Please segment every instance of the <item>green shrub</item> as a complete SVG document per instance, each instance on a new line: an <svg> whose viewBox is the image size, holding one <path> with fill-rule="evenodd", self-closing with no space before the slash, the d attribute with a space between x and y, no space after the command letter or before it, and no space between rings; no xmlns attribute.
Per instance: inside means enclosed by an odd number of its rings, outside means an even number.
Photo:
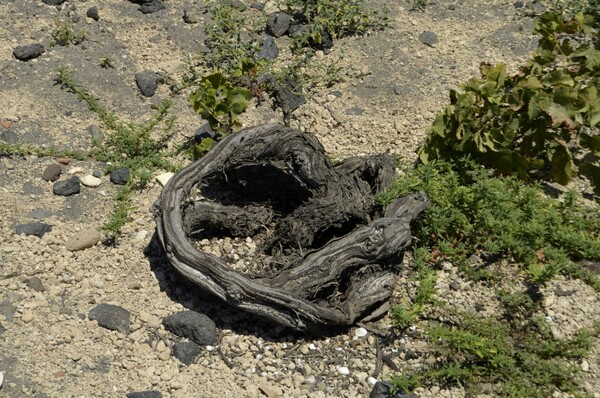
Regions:
<svg viewBox="0 0 600 398"><path fill-rule="evenodd" d="M598 94L600 86L600 43L598 39L597 22L593 16L579 13L569 20L556 13L546 12L535 21L535 31L540 37L538 48L532 59L513 76L507 75L506 66L482 64L480 69L482 77L469 79L460 92L454 90L450 92L450 105L437 116L419 155L423 163L438 159L452 159L468 154L475 160L504 174L515 174L526 180L532 170L549 169L555 181L566 185L577 174L585 175L594 185L596 192L600 193L600 135L597 128L600 121L600 100Z"/></svg>

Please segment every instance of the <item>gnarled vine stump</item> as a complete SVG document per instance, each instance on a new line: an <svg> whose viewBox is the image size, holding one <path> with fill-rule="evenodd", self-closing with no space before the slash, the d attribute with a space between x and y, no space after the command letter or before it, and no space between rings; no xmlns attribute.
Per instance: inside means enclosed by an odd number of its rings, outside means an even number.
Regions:
<svg viewBox="0 0 600 398"><path fill-rule="evenodd" d="M302 330L330 325L350 325L359 320L384 313L402 262L403 252L411 242L410 223L429 203L423 193L400 198L383 212L375 203L374 196L389 187L395 175L395 162L393 156L383 155L351 158L333 165L322 146L312 135L279 125L265 125L245 129L222 140L206 155L182 170L169 180L153 208L159 239L172 266L195 285L234 306L290 328ZM192 237L200 231L205 236L261 237L261 252L269 253L267 271L260 275L246 275L236 271L220 258L197 249Z"/></svg>

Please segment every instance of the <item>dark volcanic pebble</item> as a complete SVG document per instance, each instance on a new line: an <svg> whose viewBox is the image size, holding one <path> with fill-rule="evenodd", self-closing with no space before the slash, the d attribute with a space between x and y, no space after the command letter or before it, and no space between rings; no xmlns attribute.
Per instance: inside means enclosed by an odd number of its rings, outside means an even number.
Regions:
<svg viewBox="0 0 600 398"><path fill-rule="evenodd" d="M189 365L194 362L195 358L200 354L201 350L199 346L195 343L190 341L184 341L174 344L172 348L173 355L183 363Z"/></svg>
<svg viewBox="0 0 600 398"><path fill-rule="evenodd" d="M154 391L152 391L131 392L126 394L126 398L162 398L162 394L158 391L153 390Z"/></svg>
<svg viewBox="0 0 600 398"><path fill-rule="evenodd" d="M44 4L51 5L57 6L55 5L60 5L66 1L67 0L42 0Z"/></svg>
<svg viewBox="0 0 600 398"><path fill-rule="evenodd" d="M5 332L6 329L4 327L0 322L0 334L4 332Z"/></svg>
<svg viewBox="0 0 600 398"><path fill-rule="evenodd" d="M125 185L129 180L130 174L129 169L125 168L120 168L115 170L110 173L110 181L115 184L118 185Z"/></svg>
<svg viewBox="0 0 600 398"><path fill-rule="evenodd" d="M424 31L426 32L422 32L419 36L419 41L422 43L431 47L436 47L434 46L438 43L438 39L437 36L434 32L430 31Z"/></svg>
<svg viewBox="0 0 600 398"><path fill-rule="evenodd" d="M61 174L61 166L58 164L55 163L48 165L44 170L42 174L42 180L43 178L46 182L47 181L53 182L58 180Z"/></svg>
<svg viewBox="0 0 600 398"><path fill-rule="evenodd" d="M10 301L5 299L4 301L0 302L0 315L3 315L8 322L9 320L9 322L13 320L16 309L12 304Z"/></svg>
<svg viewBox="0 0 600 398"><path fill-rule="evenodd" d="M289 29L290 25L291 18L287 13L281 12L277 12L270 15L267 20L267 30L270 34L276 38L283 36Z"/></svg>
<svg viewBox="0 0 600 398"><path fill-rule="evenodd" d="M257 57L259 58L272 59L276 59L279 54L279 50L275 41L273 37L268 35L264 38L262 49L258 52Z"/></svg>
<svg viewBox="0 0 600 398"><path fill-rule="evenodd" d="M39 277L33 277L29 278L26 282L27 286L31 289L37 292L41 292L45 291L45 288L42 281Z"/></svg>
<svg viewBox="0 0 600 398"><path fill-rule="evenodd" d="M96 21L100 20L99 19L98 8L95 6L91 7L86 11L86 16Z"/></svg>
<svg viewBox="0 0 600 398"><path fill-rule="evenodd" d="M141 4L140 9L144 14L148 14L157 12L166 8L164 4L163 4L161 0L152 0Z"/></svg>
<svg viewBox="0 0 600 398"><path fill-rule="evenodd" d="M144 70L144 71L136 73L135 76L136 83L140 91L144 96L148 97L152 97L155 93L158 86L158 79L157 75L153 72L148 70Z"/></svg>
<svg viewBox="0 0 600 398"><path fill-rule="evenodd" d="M191 340L200 345L211 345L216 343L217 339L217 332L215 323L206 315L193 311L186 311L171 315L162 320L166 329L178 336L190 339Z"/></svg>
<svg viewBox="0 0 600 398"><path fill-rule="evenodd" d="M33 44L29 45L18 46L13 50L13 54L18 60L23 61L28 61L32 59L37 58L45 52L45 47L41 44Z"/></svg>
<svg viewBox="0 0 600 398"><path fill-rule="evenodd" d="M18 234L33 235L37 236L41 238L46 232L50 232L53 228L49 225L41 222L34 222L32 223L20 224L15 227L15 232Z"/></svg>
<svg viewBox="0 0 600 398"><path fill-rule="evenodd" d="M3 131L0 135L0 140L1 140L8 143L9 144L14 144L18 143L19 139L17 135L14 131L10 130L5 130L7 131Z"/></svg>
<svg viewBox="0 0 600 398"><path fill-rule="evenodd" d="M53 194L60 196L68 196L79 193L81 188L81 184L79 179L76 175L66 180L58 181L53 184Z"/></svg>
<svg viewBox="0 0 600 398"><path fill-rule="evenodd" d="M100 326L112 330L116 330L121 332L124 334L129 334L131 321L130 320L130 312L120 306L102 303L93 308L89 311L88 318L91 320L96 320Z"/></svg>
<svg viewBox="0 0 600 398"><path fill-rule="evenodd" d="M414 394L407 394L402 392L398 392L392 395L391 392L391 386L386 382L378 381L374 386L368 398L418 398L418 396Z"/></svg>

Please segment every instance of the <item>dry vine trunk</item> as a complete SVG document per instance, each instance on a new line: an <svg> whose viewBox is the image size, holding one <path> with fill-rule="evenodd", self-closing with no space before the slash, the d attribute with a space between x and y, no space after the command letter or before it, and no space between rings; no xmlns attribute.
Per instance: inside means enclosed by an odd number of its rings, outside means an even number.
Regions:
<svg viewBox="0 0 600 398"><path fill-rule="evenodd" d="M158 237L172 266L185 277L204 290L239 308L293 329L302 330L330 325L350 325L359 320L384 313L400 268L404 251L411 242L410 223L429 203L422 193L397 199L382 215L375 203L374 195L388 188L395 175L395 162L393 156L383 155L348 159L335 165L330 162L321 144L311 135L281 125L265 125L246 129L225 138L206 155L179 172L168 182L154 208ZM270 271L259 277L251 277L237 272L216 256L200 251L194 246L192 237L199 233L210 233L222 236L243 237L264 234L269 232L263 240L261 250L272 254L277 260L268 265Z"/></svg>

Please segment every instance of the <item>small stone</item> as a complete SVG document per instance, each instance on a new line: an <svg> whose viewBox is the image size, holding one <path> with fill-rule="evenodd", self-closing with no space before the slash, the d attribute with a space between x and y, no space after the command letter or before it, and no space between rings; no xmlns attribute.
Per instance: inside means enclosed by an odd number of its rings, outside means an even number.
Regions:
<svg viewBox="0 0 600 398"><path fill-rule="evenodd" d="M458 281L452 281L449 285L449 286L452 290L456 291L460 290L461 285L460 284Z"/></svg>
<svg viewBox="0 0 600 398"><path fill-rule="evenodd" d="M452 4L451 3L448 7L448 10L453 11L456 9L456 5Z"/></svg>
<svg viewBox="0 0 600 398"><path fill-rule="evenodd" d="M144 96L148 97L152 97L155 93L158 86L158 76L153 72L149 70L144 70L144 71L136 73L135 76L136 83L140 91Z"/></svg>
<svg viewBox="0 0 600 398"><path fill-rule="evenodd" d="M88 126L87 131L91 138L92 138L92 142L98 143L98 144L103 142L104 138L104 136L100 128L96 125L92 125Z"/></svg>
<svg viewBox="0 0 600 398"><path fill-rule="evenodd" d="M588 361L584 359L581 363L580 365L583 372L589 372L590 368Z"/></svg>
<svg viewBox="0 0 600 398"><path fill-rule="evenodd" d="M46 223L38 222L32 222L34 223L20 224L15 227L15 231L17 234L32 235L37 236L41 238L45 233L52 231L52 227Z"/></svg>
<svg viewBox="0 0 600 398"><path fill-rule="evenodd" d="M129 181L130 173L128 168L118 168L110 173L110 181L115 184L118 185L124 185Z"/></svg>
<svg viewBox="0 0 600 398"><path fill-rule="evenodd" d="M283 12L277 12L270 15L267 20L267 30L270 34L276 38L283 36L288 30L290 26L291 18L287 13Z"/></svg>
<svg viewBox="0 0 600 398"><path fill-rule="evenodd" d="M73 176L68 179L63 181L58 181L53 184L53 194L60 196L68 196L79 193L81 188L80 180L77 176Z"/></svg>
<svg viewBox="0 0 600 398"><path fill-rule="evenodd" d="M93 19L94 21L98 21L99 19L98 8L95 6L91 6L86 12L86 16L89 18Z"/></svg>
<svg viewBox="0 0 600 398"><path fill-rule="evenodd" d="M42 0L44 4L51 5L55 6L60 5L66 1L67 0Z"/></svg>
<svg viewBox="0 0 600 398"><path fill-rule="evenodd" d="M518 0L514 3L514 7L517 8L522 8L526 5L525 4L523 0Z"/></svg>
<svg viewBox="0 0 600 398"><path fill-rule="evenodd" d="M24 311L21 317L21 320L26 323L28 323L32 321L33 319L33 313L31 310L28 310Z"/></svg>
<svg viewBox="0 0 600 398"><path fill-rule="evenodd" d="M129 334L131 324L129 311L119 306L115 305L102 303L93 308L89 311L88 318L91 320L96 320L100 326L112 330L116 330L126 335Z"/></svg>
<svg viewBox="0 0 600 398"><path fill-rule="evenodd" d="M391 386L386 382L381 381L377 381L370 393L369 398L418 398L418 396L414 394L408 394L403 391L398 392L392 396L391 393Z"/></svg>
<svg viewBox="0 0 600 398"><path fill-rule="evenodd" d="M378 381L375 377L369 376L367 379L368 384L374 386Z"/></svg>
<svg viewBox="0 0 600 398"><path fill-rule="evenodd" d="M355 330L355 336L359 338L361 338L367 336L368 332L367 329L363 328L364 327L360 327Z"/></svg>
<svg viewBox="0 0 600 398"><path fill-rule="evenodd" d="M33 44L29 45L18 46L13 50L13 54L18 60L23 61L28 61L32 59L37 58L45 52L45 47L41 44Z"/></svg>
<svg viewBox="0 0 600 398"><path fill-rule="evenodd" d="M61 164L64 165L69 165L73 159L64 157L65 158L57 158L56 161Z"/></svg>
<svg viewBox="0 0 600 398"><path fill-rule="evenodd" d="M265 6L263 3L256 2L252 2L250 5L250 7L258 10L263 10Z"/></svg>
<svg viewBox="0 0 600 398"><path fill-rule="evenodd" d="M201 351L199 346L193 342L189 341L182 341L175 344L172 348L173 355L183 363L189 365L193 363Z"/></svg>
<svg viewBox="0 0 600 398"><path fill-rule="evenodd" d="M424 31L426 32L422 32L419 36L419 41L424 44L431 47L435 47L438 42L438 40L437 36L434 32L430 31Z"/></svg>
<svg viewBox="0 0 600 398"><path fill-rule="evenodd" d="M99 241L101 237L101 233L98 228L92 227L80 231L75 234L68 239L65 244L65 248L69 251L73 252L83 250L94 246Z"/></svg>
<svg viewBox="0 0 600 398"><path fill-rule="evenodd" d="M166 8L164 4L163 4L161 0L145 0L145 2L141 4L139 8L142 13L147 14L153 13L157 12Z"/></svg>
<svg viewBox="0 0 600 398"><path fill-rule="evenodd" d="M168 316L163 319L163 324L166 329L178 336L190 339L191 340L200 345L214 345L217 341L217 332L215 323L206 315L193 311L186 311Z"/></svg>
<svg viewBox="0 0 600 398"><path fill-rule="evenodd" d="M0 323L0 334L6 331L5 327ZM0 387L2 383L0 381Z"/></svg>
<svg viewBox="0 0 600 398"><path fill-rule="evenodd" d="M0 140L1 140L9 144L17 144L19 140L18 136L14 131L10 130L5 130L7 131L3 131L0 135Z"/></svg>
<svg viewBox="0 0 600 398"><path fill-rule="evenodd" d="M27 286L31 289L37 292L41 292L45 291L45 288L42 281L39 277L33 277L29 278L26 282Z"/></svg>
<svg viewBox="0 0 600 398"><path fill-rule="evenodd" d="M80 178L81 183L85 186L90 187L97 187L101 185L103 181L99 178L95 177L92 175L85 175Z"/></svg>
<svg viewBox="0 0 600 398"><path fill-rule="evenodd" d="M350 371L348 367L342 366L337 368L337 372L342 375L346 376L350 374Z"/></svg>
<svg viewBox="0 0 600 398"><path fill-rule="evenodd" d="M174 176L174 173L170 172L166 172L168 173L164 173L156 177L156 181L162 186L164 187L169 180Z"/></svg>
<svg viewBox="0 0 600 398"><path fill-rule="evenodd" d="M270 59L276 59L279 54L279 50L275 41L272 36L267 35L264 40L262 48L257 54L257 58Z"/></svg>
<svg viewBox="0 0 600 398"><path fill-rule="evenodd" d="M13 320L16 309L9 300L5 299L4 301L0 302L0 315L3 315L4 317L7 321L11 321Z"/></svg>
<svg viewBox="0 0 600 398"><path fill-rule="evenodd" d="M200 19L198 14L192 11L185 9L184 12L183 19L185 23L190 24L194 24L198 23Z"/></svg>
<svg viewBox="0 0 600 398"><path fill-rule="evenodd" d="M126 393L126 398L162 398L162 394L159 391L153 390L149 391L134 392Z"/></svg>
<svg viewBox="0 0 600 398"><path fill-rule="evenodd" d="M203 141L208 138L212 139L215 137L215 133L212 130L209 123L208 122L204 124L199 128L199 129L195 131L194 136L194 142L199 145Z"/></svg>
<svg viewBox="0 0 600 398"><path fill-rule="evenodd" d="M268 384L263 382L259 385L259 389L261 390L263 394L269 398L275 398L282 397L283 395L281 388L273 384Z"/></svg>
<svg viewBox="0 0 600 398"><path fill-rule="evenodd" d="M53 182L58 180L61 174L61 166L58 164L54 163L49 165L44 169L44 170L42 174L42 178L46 181Z"/></svg>

